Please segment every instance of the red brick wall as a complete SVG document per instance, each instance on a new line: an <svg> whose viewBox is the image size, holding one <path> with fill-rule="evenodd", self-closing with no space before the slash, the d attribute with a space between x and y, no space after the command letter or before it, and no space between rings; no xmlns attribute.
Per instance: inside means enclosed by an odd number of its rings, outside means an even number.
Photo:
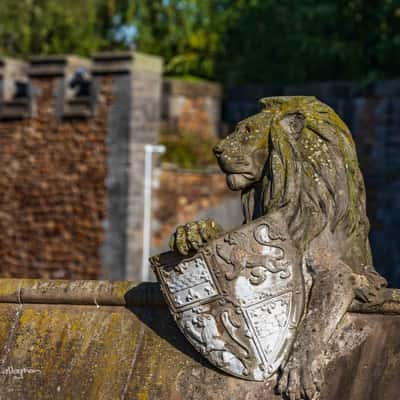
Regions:
<svg viewBox="0 0 400 400"><path fill-rule="evenodd" d="M160 178L160 185L155 196L153 215L159 226L159 229L153 233L153 246L156 248L162 248L168 240L176 225L183 224L196 219L201 212L222 203L226 199L238 196L229 190L226 185L225 175L220 172L193 172L176 169L161 169Z"/></svg>
<svg viewBox="0 0 400 400"><path fill-rule="evenodd" d="M0 122L0 277L85 278L96 278L100 271L100 258L99 251L103 238L102 222L105 215L105 196L107 112L111 99L111 81L105 78L98 99L96 116L87 120L61 120L56 116L54 92L56 79L38 79L32 81L33 87L40 90L36 101L36 112L34 118L21 121Z"/></svg>
<svg viewBox="0 0 400 400"><path fill-rule="evenodd" d="M177 122L177 127L178 131L188 134L196 134L201 137L206 138L212 135L212 131L213 129L206 103L206 99L202 97L196 98L188 98L190 97L184 99Z"/></svg>
<svg viewBox="0 0 400 400"><path fill-rule="evenodd" d="M222 94L222 88L219 83L203 81L199 82L192 82L176 78L165 78L163 88L163 124L166 130L172 132L192 135L203 138L216 137L220 135L220 127L221 117L220 113Z"/></svg>

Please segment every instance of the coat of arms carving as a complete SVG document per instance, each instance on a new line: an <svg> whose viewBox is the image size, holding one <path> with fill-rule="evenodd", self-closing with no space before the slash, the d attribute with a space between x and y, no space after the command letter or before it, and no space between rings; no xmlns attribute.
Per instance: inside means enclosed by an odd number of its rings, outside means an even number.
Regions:
<svg viewBox="0 0 400 400"><path fill-rule="evenodd" d="M276 372L290 349L296 329L303 312L305 299L305 287L302 269L303 260L300 254L280 224L270 218L255 221L212 241L191 257L185 257L178 261L172 254L164 254L152 259L154 270L161 284L162 289L174 318L180 329L195 348L213 364L226 372L245 379L258 381L266 379Z"/></svg>

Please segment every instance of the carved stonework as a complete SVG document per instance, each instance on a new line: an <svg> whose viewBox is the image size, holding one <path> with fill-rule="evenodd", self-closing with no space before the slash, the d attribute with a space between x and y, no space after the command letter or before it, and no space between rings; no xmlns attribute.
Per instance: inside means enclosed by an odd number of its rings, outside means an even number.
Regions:
<svg viewBox="0 0 400 400"><path fill-rule="evenodd" d="M153 262L154 270L157 275L175 320L183 333L197 350L216 366L233 375L250 380L264 380L276 372L290 349L296 329L303 311L305 295L302 272L302 259L286 232L272 233L278 229L276 222L263 220L245 225L239 229L211 242L192 257L185 258L176 265L169 265L162 256Z"/></svg>
<svg viewBox="0 0 400 400"><path fill-rule="evenodd" d="M219 143L214 151L231 190L241 190L245 222L240 228L227 233L213 220L201 220L178 227L170 241L171 252L150 259L170 309L179 328L196 349L213 364L228 373L249 380L275 379L277 392L291 399L316 399L324 383L324 374L328 363L335 359L335 341L339 336L343 318L348 310L384 312L383 303L397 304L400 297L397 291L387 289L386 281L374 269L368 241L369 222L366 215L365 190L353 140L347 127L333 110L313 97L268 97L262 101L265 107L263 111L240 122L233 133Z"/></svg>

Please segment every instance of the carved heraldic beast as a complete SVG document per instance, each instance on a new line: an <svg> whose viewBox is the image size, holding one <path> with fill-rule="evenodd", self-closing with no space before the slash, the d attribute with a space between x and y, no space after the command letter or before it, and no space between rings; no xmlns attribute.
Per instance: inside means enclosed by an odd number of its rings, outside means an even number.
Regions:
<svg viewBox="0 0 400 400"><path fill-rule="evenodd" d="M351 135L346 125L331 108L313 97L268 97L261 100L264 110L240 122L234 131L213 149L231 190L241 190L245 223L240 227L227 233L213 220L199 220L177 228L170 241L171 251L151 258L151 263L174 319L189 342L215 366L232 375L249 380L277 379L277 391L291 399L312 399L317 397L324 380L324 371L330 356L331 343L340 329L339 322L350 309L368 310L372 306L376 312L385 301L395 301L396 292L386 288L386 281L374 270L368 239L369 224L366 214L364 185Z"/></svg>

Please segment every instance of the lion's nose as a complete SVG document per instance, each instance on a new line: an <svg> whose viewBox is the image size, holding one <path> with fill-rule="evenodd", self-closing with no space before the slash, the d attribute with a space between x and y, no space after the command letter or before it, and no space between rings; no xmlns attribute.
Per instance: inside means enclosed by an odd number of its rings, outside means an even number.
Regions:
<svg viewBox="0 0 400 400"><path fill-rule="evenodd" d="M213 147L213 151L216 157L222 156L221 155L223 152L223 147L218 144Z"/></svg>

